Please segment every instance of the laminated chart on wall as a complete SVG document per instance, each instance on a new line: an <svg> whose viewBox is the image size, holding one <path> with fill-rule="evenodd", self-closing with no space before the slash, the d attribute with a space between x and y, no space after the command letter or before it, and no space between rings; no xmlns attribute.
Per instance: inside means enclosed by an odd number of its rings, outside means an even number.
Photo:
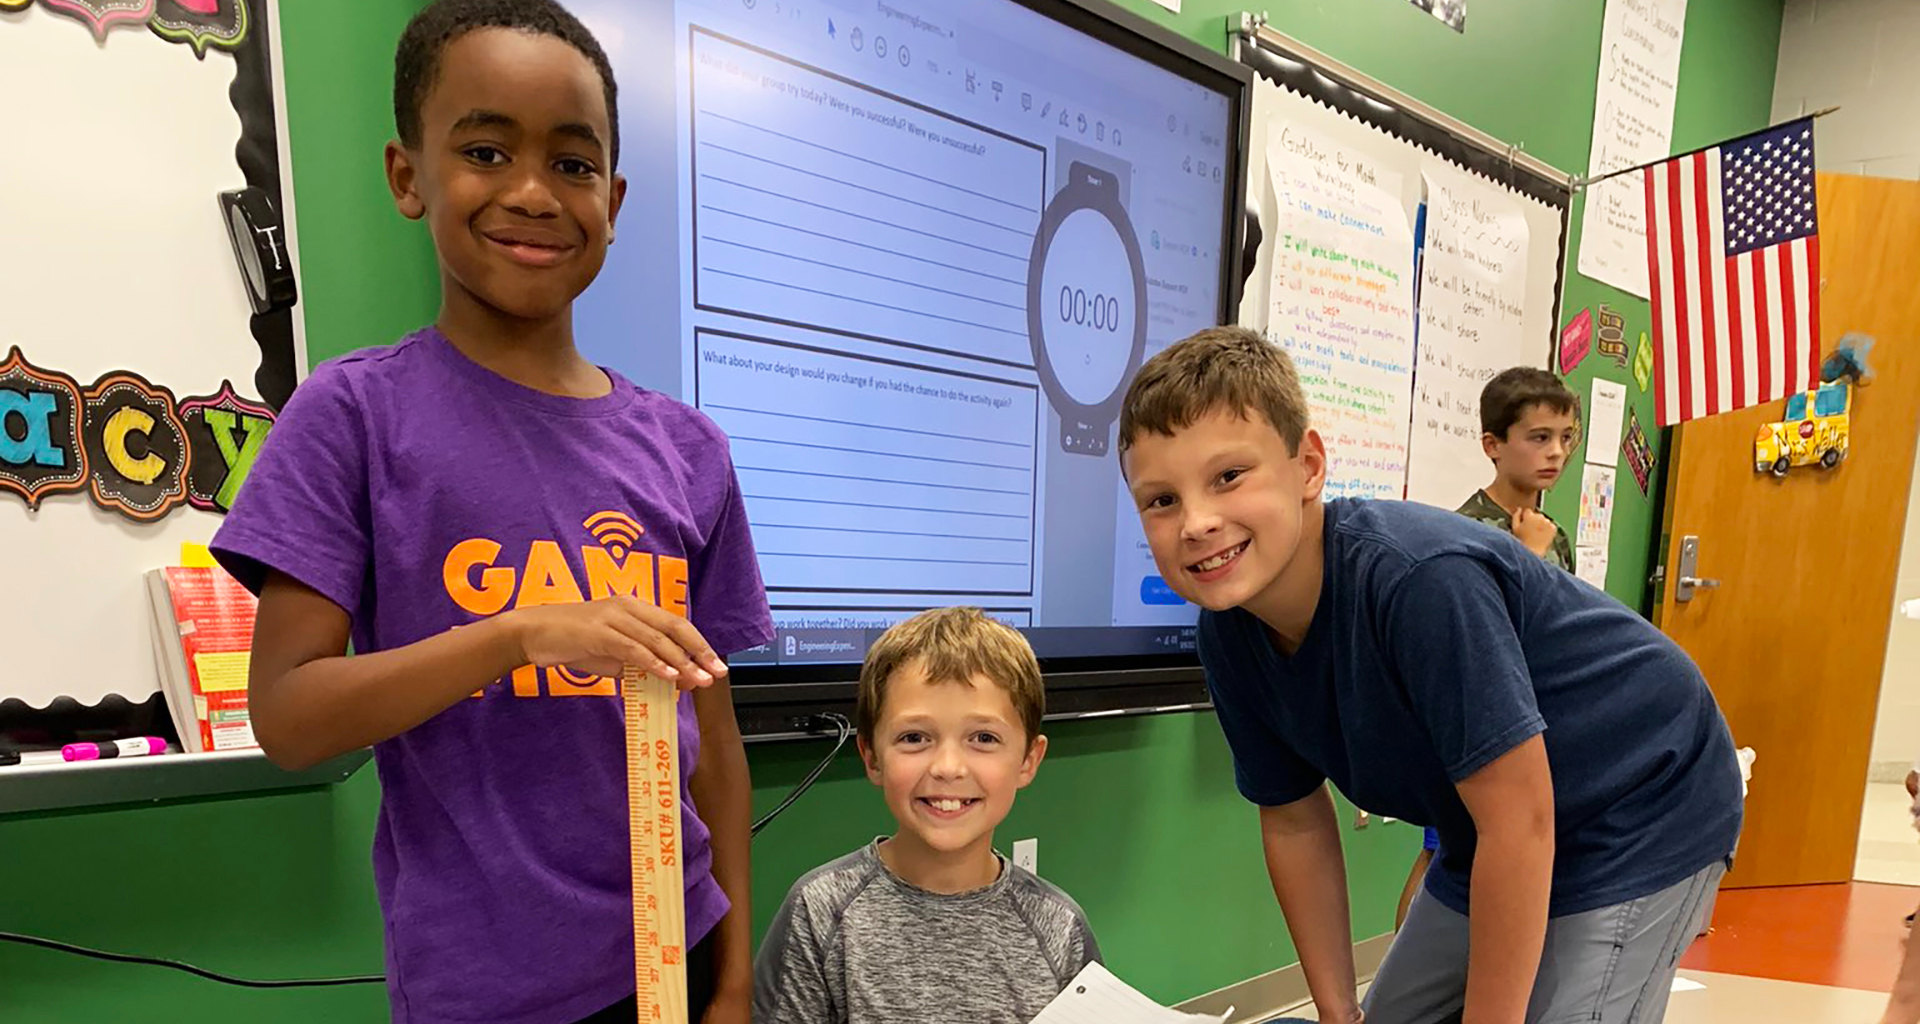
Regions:
<svg viewBox="0 0 1920 1024"><path fill-rule="evenodd" d="M1238 40L1238 58L1256 70L1249 141L1248 206L1258 216L1263 240L1249 273L1238 321L1286 347L1299 366L1316 426L1329 441L1329 496L1407 497L1452 509L1486 482L1490 469L1479 444L1478 398L1487 378L1513 365L1549 367L1560 341L1559 301L1570 194L1566 174L1520 155L1449 116L1270 29L1258 26ZM1403 318L1404 270L1412 268L1412 308Z"/></svg>
<svg viewBox="0 0 1920 1024"><path fill-rule="evenodd" d="M279 8L272 0L8 0L0 3L0 90L16 99L0 117L8 138L33 139L36 155L8 161L0 180L0 322L0 420L0 536L7 537L9 564L0 587L0 619L17 638L0 691L12 714L36 713L57 703L94 707L113 697L138 705L159 698L143 573L172 564L183 542L207 542L231 506L297 378L300 314L286 294L263 311L251 278L289 270L296 261L288 153L277 84ZM244 217L223 206L224 196L248 196ZM87 650L85 671L76 671L72 651ZM264 253L266 271L245 262Z"/></svg>

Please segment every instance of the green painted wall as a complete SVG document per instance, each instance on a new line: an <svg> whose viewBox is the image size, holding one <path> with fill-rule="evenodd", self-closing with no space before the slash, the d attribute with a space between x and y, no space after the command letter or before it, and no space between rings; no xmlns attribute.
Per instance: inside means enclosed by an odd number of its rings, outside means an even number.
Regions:
<svg viewBox="0 0 1920 1024"><path fill-rule="evenodd" d="M303 317L310 365L363 346L388 343L432 319L438 308L438 273L431 241L423 227L396 214L385 180L383 150L394 131L392 108L393 50L403 27L425 0L354 0L336 5L282 0L283 47Z"/></svg>
<svg viewBox="0 0 1920 1024"><path fill-rule="evenodd" d="M273 796L0 819L0 862L7 878L32 880L0 889L0 929L146 955L158 955L253 978L337 976L381 971L381 930L368 856L379 789L370 767L339 787ZM1019 837L1039 837L1040 871L1075 895L1091 916L1111 966L1156 997L1177 1000L1294 960L1260 863L1255 812L1233 792L1229 757L1211 715L1170 716L1056 724L1051 730L1052 752L999 835L1004 846ZM0 1019L23 1024L66 1022L140 1008L143 1019L161 1022L252 1020L307 1022L383 1019L384 991L374 986L254 993L148 967L109 965L0 943ZM891 820L849 749L817 786L755 842L756 927L762 929L795 876L891 828ZM1410 825L1376 825L1347 837L1357 937L1384 932L1418 839ZM824 743L752 746L756 808L769 809L826 751Z"/></svg>
<svg viewBox="0 0 1920 1024"><path fill-rule="evenodd" d="M0 928L174 959L256 978L378 972L382 945L367 856L379 794L370 768L339 787L274 796L0 819ZM1233 793L1229 758L1210 715L1057 724L1050 757L1001 832L1001 839L1040 837L1040 869L1086 906L1113 968L1159 999L1179 999L1285 964L1294 958L1263 876L1254 813ZM433 315L433 260L424 232L393 214L380 177L379 149L391 130L388 91L392 40L416 3L283 3L290 126L309 347L313 360L393 338ZM1269 8L1275 25L1565 169L1583 169L1589 140L1602 1L1474 0L1468 33L1459 36L1400 0L1305 0ZM290 1023L382 1019L385 996L377 987L251 993L151 968L108 965L0 943L0 1018L32 1024L135 1011L154 1023L266 1019ZM1781 13L1780 0L1691 0L1675 142L1688 147L1761 124L1767 113ZM848 754L755 845L756 923L762 926L797 874L889 828L886 812ZM1406 824L1378 825L1346 836L1357 937L1384 931L1418 835ZM1637 605L1653 508L1624 499L1615 522L1611 591ZM825 749L816 743L752 747L757 806L770 807ZM1226 16L1240 4L1187 0L1177 17L1145 0L1120 1L1211 46L1224 49ZM1571 275L1568 312L1602 301L1624 312L1633 335L1646 326L1646 304ZM1572 485L1549 497L1548 510L1571 526L1576 496ZM1651 424L1651 400L1632 390L1642 421ZM1573 379L1583 395L1596 356Z"/></svg>

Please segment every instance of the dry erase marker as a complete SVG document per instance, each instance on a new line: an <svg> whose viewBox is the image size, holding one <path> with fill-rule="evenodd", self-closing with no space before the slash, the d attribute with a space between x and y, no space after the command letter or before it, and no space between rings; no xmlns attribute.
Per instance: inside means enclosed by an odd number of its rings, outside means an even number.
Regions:
<svg viewBox="0 0 1920 1024"><path fill-rule="evenodd" d="M116 740L108 743L77 743L64 745L61 752L65 761L79 761L162 754L167 750L166 740L159 737L140 737L136 738Z"/></svg>

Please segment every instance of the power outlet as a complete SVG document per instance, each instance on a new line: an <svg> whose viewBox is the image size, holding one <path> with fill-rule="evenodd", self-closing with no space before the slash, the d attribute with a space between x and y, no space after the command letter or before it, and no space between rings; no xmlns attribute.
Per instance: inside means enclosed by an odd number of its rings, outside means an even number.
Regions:
<svg viewBox="0 0 1920 1024"><path fill-rule="evenodd" d="M1037 875L1037 838L1028 838L1015 841L1013 845L1013 861L1016 866Z"/></svg>

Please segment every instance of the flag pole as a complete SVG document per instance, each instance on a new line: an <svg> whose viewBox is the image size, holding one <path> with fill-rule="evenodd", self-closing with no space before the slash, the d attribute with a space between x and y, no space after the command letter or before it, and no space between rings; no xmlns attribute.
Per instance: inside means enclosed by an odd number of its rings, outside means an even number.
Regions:
<svg viewBox="0 0 1920 1024"><path fill-rule="evenodd" d="M1692 155L1749 135L1758 134L1803 119L1815 119L1834 113L1842 108L1836 105L1770 125L1761 129L1685 152L1597 175L1573 178L1569 186L1576 191L1583 191L1595 184L1620 176L1645 170L1668 161Z"/></svg>

